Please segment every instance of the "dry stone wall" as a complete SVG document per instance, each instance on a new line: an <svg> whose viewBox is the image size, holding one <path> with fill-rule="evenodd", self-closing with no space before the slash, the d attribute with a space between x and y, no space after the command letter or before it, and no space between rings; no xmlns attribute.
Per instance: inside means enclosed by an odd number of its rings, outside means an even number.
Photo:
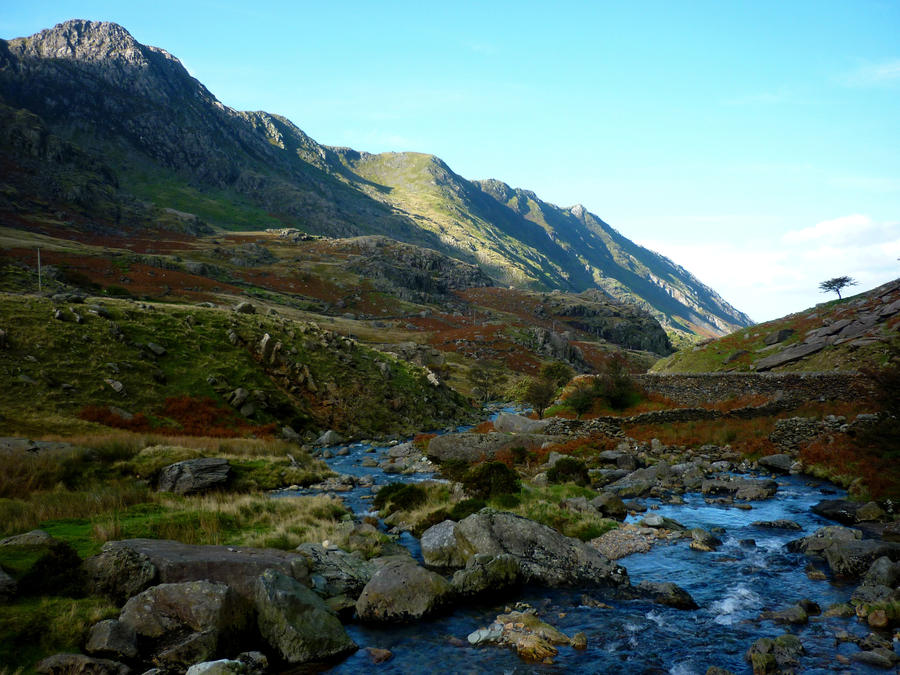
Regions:
<svg viewBox="0 0 900 675"><path fill-rule="evenodd" d="M637 381L649 392L662 395L682 405L694 406L709 402L721 401L748 396L762 395L772 399L795 401L832 400L853 400L871 395L873 386L870 378L862 374L853 372L834 372L830 373L710 373L688 374L647 374L636 376Z"/></svg>

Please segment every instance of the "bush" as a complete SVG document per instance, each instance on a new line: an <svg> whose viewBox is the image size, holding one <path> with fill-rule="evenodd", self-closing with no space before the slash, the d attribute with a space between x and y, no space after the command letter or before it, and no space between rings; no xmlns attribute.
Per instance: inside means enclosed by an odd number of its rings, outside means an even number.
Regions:
<svg viewBox="0 0 900 675"><path fill-rule="evenodd" d="M565 397L565 403L568 407L579 415L582 415L591 410L596 399L597 395L593 383L582 382L575 385L574 389Z"/></svg>
<svg viewBox="0 0 900 675"><path fill-rule="evenodd" d="M604 398L610 407L616 410L623 410L639 402L640 394L637 385L628 369L627 361L623 356L616 354L608 360L603 370L594 380L594 390L597 396Z"/></svg>
<svg viewBox="0 0 900 675"><path fill-rule="evenodd" d="M471 494L474 498L487 499L498 495L512 493L519 490L519 482L517 474L505 464L501 462L495 461L483 463L471 468L465 475L461 481L467 493Z"/></svg>
<svg viewBox="0 0 900 675"><path fill-rule="evenodd" d="M570 366L563 362L552 362L554 363L544 365L539 372L541 378L551 382L557 387L561 387L567 384L574 375L574 371Z"/></svg>
<svg viewBox="0 0 900 675"><path fill-rule="evenodd" d="M547 472L547 478L549 483L561 483L572 482L584 487L590 483L590 479L588 471L583 461L572 457L563 457L556 462Z"/></svg>
<svg viewBox="0 0 900 675"><path fill-rule="evenodd" d="M425 503L427 499L427 494L424 489L414 484L392 483L380 488L374 499L373 504L377 510L384 511L389 514L399 510L411 510Z"/></svg>
<svg viewBox="0 0 900 675"><path fill-rule="evenodd" d="M448 459L440 463L440 475L450 480L459 482L463 479L470 466L465 460L457 459Z"/></svg>
<svg viewBox="0 0 900 675"><path fill-rule="evenodd" d="M459 521L473 514L478 512L486 506L486 502L481 499L466 499L455 504L448 514L448 518L455 521Z"/></svg>

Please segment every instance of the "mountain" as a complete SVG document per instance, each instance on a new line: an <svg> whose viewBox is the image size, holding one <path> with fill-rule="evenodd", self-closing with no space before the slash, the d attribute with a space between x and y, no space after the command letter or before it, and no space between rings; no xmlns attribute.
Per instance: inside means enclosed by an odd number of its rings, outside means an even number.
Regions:
<svg viewBox="0 0 900 675"><path fill-rule="evenodd" d="M465 262L474 263L500 283L525 289L579 292L595 289L648 310L674 335L720 336L752 322L688 272L665 257L636 245L582 206L563 208L541 201L533 192L513 188L497 180L471 181L457 175L438 157L414 153L371 154L318 144L285 118L264 112L239 112L224 106L167 51L138 43L123 27L111 23L71 20L27 38L0 41L0 114L4 121L0 144L4 153L0 211L9 224L32 227L39 224L74 228L115 229L171 227L193 230L209 225L240 230L292 227L316 234L343 237L375 234L443 252Z"/></svg>
<svg viewBox="0 0 900 675"><path fill-rule="evenodd" d="M857 295L824 303L812 308L742 330L722 338L707 341L675 353L654 365L653 371L667 373L733 371L799 371L816 372L881 368L887 359L889 344L896 340L900 326L900 278Z"/></svg>

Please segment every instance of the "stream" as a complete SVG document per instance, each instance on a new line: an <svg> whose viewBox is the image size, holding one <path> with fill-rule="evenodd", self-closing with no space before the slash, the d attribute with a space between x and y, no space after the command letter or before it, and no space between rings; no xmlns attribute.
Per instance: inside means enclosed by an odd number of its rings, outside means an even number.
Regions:
<svg viewBox="0 0 900 675"><path fill-rule="evenodd" d="M724 528L719 549L712 553L690 550L690 538L655 546L650 552L634 554L616 561L627 568L632 583L673 581L691 594L700 608L689 612L645 601L612 599L597 589L554 589L526 587L499 604L460 606L450 614L408 625L370 626L353 623L345 627L357 645L391 650L393 658L375 666L363 648L327 671L335 673L409 673L413 672L494 673L670 673L674 675L704 674L712 664L740 674L751 670L743 655L756 639L790 632L798 636L806 650L800 661L802 673L885 673L858 663L848 667L835 662L835 631L844 630L863 636L869 631L854 619L811 617L807 625L787 626L758 618L763 611L783 609L806 597L826 610L830 604L848 601L855 586L809 579L804 570L811 559L787 552L784 544L833 523L812 513L810 507L824 498L844 498L846 493L832 484L802 476L779 476L776 497L752 503L751 511L707 502L699 493L685 493L683 505L663 504L653 499L640 500L657 514L673 518L687 527ZM523 662L511 648L467 645L466 635L493 622L498 614L522 601L535 608L541 618L570 636L582 631L587 635L587 650L560 647L552 665ZM352 443L347 454L325 460L335 472L372 477L376 486L398 481L411 482L433 479L432 474L387 474L377 467L362 467L364 457L383 458L390 446ZM371 511L371 486L337 494L359 517ZM759 528L751 522L790 519L801 525L802 531ZM399 540L422 562L418 540L405 532ZM851 643L842 643L837 652L848 656L859 648ZM585 594L609 606L602 609L582 603Z"/></svg>

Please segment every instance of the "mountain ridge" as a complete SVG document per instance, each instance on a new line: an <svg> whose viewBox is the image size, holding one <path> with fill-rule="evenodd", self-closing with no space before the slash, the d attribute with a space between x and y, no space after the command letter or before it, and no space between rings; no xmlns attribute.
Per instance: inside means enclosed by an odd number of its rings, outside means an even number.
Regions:
<svg viewBox="0 0 900 675"><path fill-rule="evenodd" d="M313 233L342 237L378 234L445 252L465 262L475 262L499 282L524 288L578 292L593 288L651 311L672 333L719 336L752 322L682 267L632 242L582 206L560 207L541 201L533 191L515 188L495 179L476 181L460 177L440 158L422 153L368 153L320 144L285 117L261 111L236 111L223 104L168 51L140 44L121 25L74 19L29 37L0 42L0 94L5 105L34 113L58 136L108 164L115 172L113 201L129 194L157 207L199 214L215 224L259 229L275 226L299 227Z"/></svg>

